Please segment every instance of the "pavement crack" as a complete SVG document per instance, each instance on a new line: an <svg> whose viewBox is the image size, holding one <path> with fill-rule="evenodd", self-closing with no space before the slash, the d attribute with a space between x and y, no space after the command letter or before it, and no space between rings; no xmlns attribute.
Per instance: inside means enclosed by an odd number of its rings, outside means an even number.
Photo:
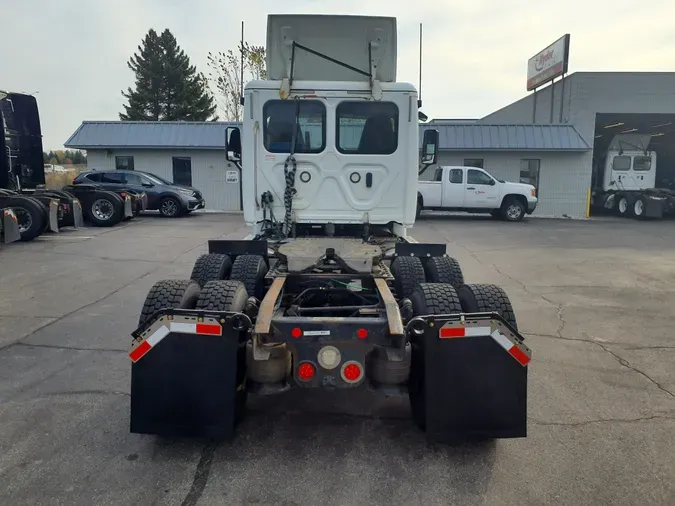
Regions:
<svg viewBox="0 0 675 506"><path fill-rule="evenodd" d="M562 333L566 324L563 314L564 308L562 304L556 303L543 295L539 295L540 298L557 308L556 309L557 317L559 321L559 325L556 331L558 337L563 338Z"/></svg>
<svg viewBox="0 0 675 506"><path fill-rule="evenodd" d="M85 351L108 352L122 353L123 350L108 348L85 348L70 346L61 345L43 344L33 344L21 342L17 342L9 346L13 346L32 347L38 348L59 349L64 350Z"/></svg>
<svg viewBox="0 0 675 506"><path fill-rule="evenodd" d="M106 395L125 396L129 397L131 393L127 392L117 391L112 391L96 389L92 389L88 390L82 390L64 391L50 392L43 395L46 396L64 396L87 395Z"/></svg>
<svg viewBox="0 0 675 506"><path fill-rule="evenodd" d="M659 415L654 415L650 416L629 419L623 418L604 418L575 422L552 422L530 418L528 422L534 425L545 426L579 427L595 424L604 423L634 423L660 419L663 420L675 420L675 417Z"/></svg>
<svg viewBox="0 0 675 506"><path fill-rule="evenodd" d="M209 442L203 449L199 461L198 461L190 490L181 504L183 506L195 506L201 497L202 495L208 480L215 452L218 446L215 442Z"/></svg>

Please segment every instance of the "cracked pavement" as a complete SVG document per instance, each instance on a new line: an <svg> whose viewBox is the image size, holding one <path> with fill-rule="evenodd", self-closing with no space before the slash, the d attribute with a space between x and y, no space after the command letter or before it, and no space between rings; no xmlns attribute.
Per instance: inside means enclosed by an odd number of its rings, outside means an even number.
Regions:
<svg viewBox="0 0 675 506"><path fill-rule="evenodd" d="M418 241L447 242L450 253L460 261L468 283L496 283L506 288L533 357L529 372L528 438L449 447L428 444L410 421L406 400L361 393L291 393L249 401L248 415L233 443L217 445L202 441L172 440L129 434L129 364L126 352L145 294L157 279L188 276L196 257L206 250L206 240L220 237L241 238L247 233L238 215L198 215L179 220L164 220L149 216L112 229L66 230L31 243L7 245L0 250L0 442L0 504L161 504L171 505L250 504L571 504L675 504L675 314L672 309L675 281L675 230L670 222L529 220L511 225L481 217L430 214L419 221L412 234Z"/></svg>

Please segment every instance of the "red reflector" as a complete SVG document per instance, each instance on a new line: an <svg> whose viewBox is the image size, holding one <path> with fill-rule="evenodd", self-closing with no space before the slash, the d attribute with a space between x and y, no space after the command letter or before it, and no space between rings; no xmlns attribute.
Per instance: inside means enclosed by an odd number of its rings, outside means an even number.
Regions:
<svg viewBox="0 0 675 506"><path fill-rule="evenodd" d="M303 333L302 329L298 328L293 328L291 332L291 336L294 338L300 338L303 334Z"/></svg>
<svg viewBox="0 0 675 506"><path fill-rule="evenodd" d="M351 381L355 381L359 379L361 375L361 369L359 365L353 363L345 366L343 370L343 375L346 380Z"/></svg>
<svg viewBox="0 0 675 506"><path fill-rule="evenodd" d="M196 323L196 334L215 335L221 335L222 331L221 325L208 324Z"/></svg>
<svg viewBox="0 0 675 506"><path fill-rule="evenodd" d="M357 337L360 339L366 339L368 335L368 331L366 329L362 328L357 330Z"/></svg>
<svg viewBox="0 0 675 506"><path fill-rule="evenodd" d="M313 365L309 363L302 363L298 368L297 374L300 379L304 381L308 381L312 379L315 375L316 371Z"/></svg>
<svg viewBox="0 0 675 506"><path fill-rule="evenodd" d="M465 337L466 333L465 327L445 327L440 329L439 336L441 338L450 338Z"/></svg>
<svg viewBox="0 0 675 506"><path fill-rule="evenodd" d="M130 352L129 357L134 363L144 356L152 347L147 341L143 341L142 343L137 346Z"/></svg>
<svg viewBox="0 0 675 506"><path fill-rule="evenodd" d="M523 366L527 365L530 361L531 359L522 351L516 346L514 346L509 349L509 353Z"/></svg>

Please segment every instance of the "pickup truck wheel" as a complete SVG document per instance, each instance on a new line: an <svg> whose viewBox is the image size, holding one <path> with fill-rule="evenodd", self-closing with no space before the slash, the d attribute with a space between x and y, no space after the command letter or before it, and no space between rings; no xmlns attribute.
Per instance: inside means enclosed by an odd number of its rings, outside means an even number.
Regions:
<svg viewBox="0 0 675 506"><path fill-rule="evenodd" d="M417 286L417 285L426 281L424 267L420 259L416 257L396 257L391 264L391 272L394 277L394 283L396 294L399 299L409 298Z"/></svg>
<svg viewBox="0 0 675 506"><path fill-rule="evenodd" d="M455 258L447 257L432 257L427 259L424 263L424 268L426 276L426 281L430 283L446 283L452 285L455 289L459 289L464 283L463 273L459 263Z"/></svg>
<svg viewBox="0 0 675 506"><path fill-rule="evenodd" d="M521 221L525 215L526 210L524 204L518 199L514 197L510 197L505 200L502 206L501 211L502 216L504 220L509 221Z"/></svg>
<svg viewBox="0 0 675 506"><path fill-rule="evenodd" d="M162 280L155 283L150 290L144 302L139 320L139 327L148 322L156 312L162 309L194 309L200 294L200 287L195 281L189 280Z"/></svg>
<svg viewBox="0 0 675 506"><path fill-rule="evenodd" d="M439 284L423 283L418 285L412 294L411 299L414 315L449 314L457 314L463 311L455 288L448 284ZM413 421L422 430L426 430L426 408L425 375L424 344L423 339L416 339L411 341L412 348L410 377L408 382L409 398Z"/></svg>
<svg viewBox="0 0 675 506"><path fill-rule="evenodd" d="M490 284L470 284L468 285L463 285L458 291L459 300L463 311L469 313L494 312L500 314L504 319L508 323L516 330L518 329L516 318L513 308L507 294L501 287Z"/></svg>
<svg viewBox="0 0 675 506"><path fill-rule="evenodd" d="M198 258L194 265L190 278L196 281L200 286L204 287L207 282L214 280L223 280L228 278L232 267L232 263L230 257L224 254L204 254Z"/></svg>

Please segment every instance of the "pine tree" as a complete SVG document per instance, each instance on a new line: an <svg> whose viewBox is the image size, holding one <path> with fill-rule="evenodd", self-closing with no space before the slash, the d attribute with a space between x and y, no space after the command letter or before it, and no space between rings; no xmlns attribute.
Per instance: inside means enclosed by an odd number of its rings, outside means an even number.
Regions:
<svg viewBox="0 0 675 506"><path fill-rule="evenodd" d="M129 88L127 92L121 92L128 101L128 105L124 105L125 112L120 114L120 120L174 121L178 120L189 121L205 121L213 118L216 108L205 78L190 62L188 57L178 44L172 33L167 28L160 36L151 28L136 52L129 60L128 66L136 75L135 90Z"/></svg>

